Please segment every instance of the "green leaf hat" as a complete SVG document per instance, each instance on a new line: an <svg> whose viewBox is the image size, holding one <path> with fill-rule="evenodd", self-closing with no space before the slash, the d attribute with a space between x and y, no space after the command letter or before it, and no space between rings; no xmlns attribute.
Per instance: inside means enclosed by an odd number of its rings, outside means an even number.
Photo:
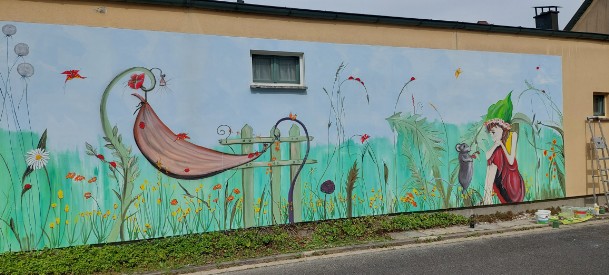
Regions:
<svg viewBox="0 0 609 275"><path fill-rule="evenodd" d="M509 129L509 124L512 118L513 106L511 99L512 92L509 92L505 98L491 105L488 109L486 116L484 120L485 121L485 125L492 122L497 122Z"/></svg>

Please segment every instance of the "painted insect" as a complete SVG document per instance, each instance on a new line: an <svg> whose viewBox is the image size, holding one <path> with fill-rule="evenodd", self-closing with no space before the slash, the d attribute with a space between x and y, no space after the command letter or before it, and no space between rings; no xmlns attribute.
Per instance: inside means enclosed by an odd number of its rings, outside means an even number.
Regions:
<svg viewBox="0 0 609 275"><path fill-rule="evenodd" d="M189 138L188 133L179 133L177 134L176 135L176 139L173 141L181 140L190 139L190 136Z"/></svg>
<svg viewBox="0 0 609 275"><path fill-rule="evenodd" d="M61 73L62 74L66 75L66 78L64 82L65 83L70 80L80 78L80 79L84 79L88 77L84 77L79 74L79 70L68 70Z"/></svg>

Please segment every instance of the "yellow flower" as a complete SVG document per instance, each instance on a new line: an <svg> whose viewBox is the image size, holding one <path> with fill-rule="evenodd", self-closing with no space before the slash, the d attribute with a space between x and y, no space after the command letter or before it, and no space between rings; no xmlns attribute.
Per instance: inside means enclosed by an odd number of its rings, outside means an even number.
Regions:
<svg viewBox="0 0 609 275"><path fill-rule="evenodd" d="M371 192L374 193L375 191L374 187L373 189L372 187Z"/></svg>
<svg viewBox="0 0 609 275"><path fill-rule="evenodd" d="M255 207L255 212L258 213L260 212L260 208L259 207Z"/></svg>
<svg viewBox="0 0 609 275"><path fill-rule="evenodd" d="M101 214L101 211L98 210L96 214L98 216L102 215Z"/></svg>
<svg viewBox="0 0 609 275"><path fill-rule="evenodd" d="M60 218L56 218L55 221L55 223L59 225L60 223Z"/></svg>
<svg viewBox="0 0 609 275"><path fill-rule="evenodd" d="M53 208L54 208L58 205L56 203L52 203L51 206Z"/></svg>
<svg viewBox="0 0 609 275"><path fill-rule="evenodd" d="M69 212L69 205L66 205L64 209L64 210L66 213Z"/></svg>
<svg viewBox="0 0 609 275"><path fill-rule="evenodd" d="M177 214L174 210L171 214L171 215L175 217Z"/></svg>
<svg viewBox="0 0 609 275"><path fill-rule="evenodd" d="M63 191L61 190L59 190L57 194L59 195L57 195L59 199L63 199L64 197Z"/></svg>
<svg viewBox="0 0 609 275"><path fill-rule="evenodd" d="M141 186L140 184L140 189L143 190L147 189L146 188L144 184L142 184Z"/></svg>
<svg viewBox="0 0 609 275"><path fill-rule="evenodd" d="M146 228L151 228L151 225L147 223L145 225Z"/></svg>
<svg viewBox="0 0 609 275"><path fill-rule="evenodd" d="M117 216L116 218L116 215L112 215L112 219L115 220L116 220Z"/></svg>
<svg viewBox="0 0 609 275"><path fill-rule="evenodd" d="M157 204L161 204L161 200L159 197L157 200Z"/></svg>
<svg viewBox="0 0 609 275"><path fill-rule="evenodd" d="M65 220L65 224L68 225L69 225L69 220Z"/></svg>
<svg viewBox="0 0 609 275"><path fill-rule="evenodd" d="M55 226L55 223L53 222L52 221L49 225L49 226L52 230Z"/></svg>
<svg viewBox="0 0 609 275"><path fill-rule="evenodd" d="M115 203L113 206L115 210L116 209L118 208L118 204Z"/></svg>

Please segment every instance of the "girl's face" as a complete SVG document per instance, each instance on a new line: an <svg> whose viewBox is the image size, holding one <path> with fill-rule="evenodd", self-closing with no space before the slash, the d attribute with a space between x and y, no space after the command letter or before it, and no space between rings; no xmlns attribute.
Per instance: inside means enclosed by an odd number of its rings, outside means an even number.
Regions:
<svg viewBox="0 0 609 275"><path fill-rule="evenodd" d="M498 126L493 126L489 132L493 141L495 142L503 140L502 139L503 134L503 130L502 128Z"/></svg>

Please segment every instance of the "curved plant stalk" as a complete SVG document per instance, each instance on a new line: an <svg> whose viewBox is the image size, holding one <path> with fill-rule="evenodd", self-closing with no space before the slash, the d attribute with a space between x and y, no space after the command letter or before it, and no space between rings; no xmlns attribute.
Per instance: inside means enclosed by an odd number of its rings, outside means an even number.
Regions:
<svg viewBox="0 0 609 275"><path fill-rule="evenodd" d="M156 82L156 78L149 68L138 67L134 67L124 71L119 74L109 83L102 96L100 107L100 116L103 130L105 135L104 139L109 143L105 144L107 148L114 151L113 155L119 158L116 169L119 169L122 178L119 184L121 194L116 194L120 202L121 215L119 222L115 223L112 228L108 237L108 241L125 241L124 229L125 223L128 216L127 213L131 204L134 202L135 198L132 199L133 183L139 174L136 157L131 155L131 148L126 146L122 142L122 138L116 126L112 127L109 120L106 107L109 95L117 83L118 83L125 77L135 73L143 73L148 77L151 86L147 88L143 86L141 88L145 93L154 89Z"/></svg>

